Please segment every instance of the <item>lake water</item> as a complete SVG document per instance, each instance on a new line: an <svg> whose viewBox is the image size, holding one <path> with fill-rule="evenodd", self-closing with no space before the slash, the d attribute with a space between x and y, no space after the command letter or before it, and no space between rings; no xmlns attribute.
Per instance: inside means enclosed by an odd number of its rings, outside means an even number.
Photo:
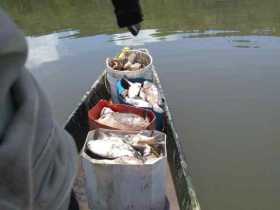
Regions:
<svg viewBox="0 0 280 210"><path fill-rule="evenodd" d="M1 0L0 5L4 7L27 34L30 51L27 65L48 94L57 120L63 124L84 93L98 77L104 68L105 57L114 56L123 46L145 47L149 49L154 58L155 65L158 70L182 143L187 161L190 166L194 184L203 210L271 210L280 209L279 199L280 195L280 169L279 164L280 155L280 0L142 0L145 18L142 31L136 39L116 27L111 5L108 0L36 0Z"/></svg>

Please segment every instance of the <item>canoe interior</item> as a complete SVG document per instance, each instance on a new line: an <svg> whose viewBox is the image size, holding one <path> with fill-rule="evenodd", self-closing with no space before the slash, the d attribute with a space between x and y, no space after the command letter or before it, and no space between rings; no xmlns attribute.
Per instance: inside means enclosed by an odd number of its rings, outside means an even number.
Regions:
<svg viewBox="0 0 280 210"><path fill-rule="evenodd" d="M162 94L165 103L166 119L166 125L165 132L167 135L167 146L168 162L171 175L166 177L172 177L172 183L167 183L167 187L174 185L176 192L178 203L180 210L200 210L200 206L197 199L195 192L192 185L189 168L185 161L182 150L181 145L179 141L178 136L175 130L171 115L165 98L163 92L156 70L153 70L155 83L157 84ZM104 72L97 81L93 85L90 90L86 93L81 102L75 111L71 114L66 123L65 128L73 137L77 146L79 151L81 151L87 135L89 129L87 111L92 107L101 99L105 99L110 100L110 94L106 87L107 87L106 80L106 75ZM172 198L172 195L169 195L167 196ZM172 205L172 201L169 201L171 205ZM170 209L174 209L171 206ZM171 190L171 194L172 194L172 188Z"/></svg>

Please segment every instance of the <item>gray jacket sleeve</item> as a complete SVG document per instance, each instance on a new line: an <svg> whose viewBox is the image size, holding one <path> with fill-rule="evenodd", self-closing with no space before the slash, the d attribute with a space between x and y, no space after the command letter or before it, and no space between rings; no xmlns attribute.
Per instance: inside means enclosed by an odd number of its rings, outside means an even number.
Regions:
<svg viewBox="0 0 280 210"><path fill-rule="evenodd" d="M64 210L68 209L71 190L77 169L77 152L73 140L64 130L59 127L53 119L47 100L37 83L29 72L24 69L24 65L27 53L27 46L22 32L18 30L14 23L0 10L0 114L4 116L0 123L0 209L11 210Z"/></svg>

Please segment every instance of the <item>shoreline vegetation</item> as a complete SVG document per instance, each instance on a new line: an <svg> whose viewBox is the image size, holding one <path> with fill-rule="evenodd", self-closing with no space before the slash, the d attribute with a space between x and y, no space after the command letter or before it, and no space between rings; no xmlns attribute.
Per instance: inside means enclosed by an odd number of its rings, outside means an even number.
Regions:
<svg viewBox="0 0 280 210"><path fill-rule="evenodd" d="M228 1L206 0L174 0L170 1L162 0L141 0L142 5L145 18L143 25L143 29L158 29L160 35L168 35L178 31L183 32L191 32L195 31L202 32L210 30L238 31L238 35L265 35L280 36L280 2L277 0L269 0L265 1L259 0L244 0ZM111 34L122 31L118 29L110 0L72 0L45 0L41 1L33 0L2 0L1 5L24 31L27 36L35 36L74 29L79 31L78 37L82 37L101 34Z"/></svg>

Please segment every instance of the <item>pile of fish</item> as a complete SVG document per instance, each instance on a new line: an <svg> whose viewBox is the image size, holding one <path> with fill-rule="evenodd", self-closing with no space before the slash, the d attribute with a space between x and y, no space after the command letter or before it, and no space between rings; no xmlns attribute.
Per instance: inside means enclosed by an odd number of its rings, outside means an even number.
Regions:
<svg viewBox="0 0 280 210"><path fill-rule="evenodd" d="M164 149L165 145L164 141L160 141L160 136L154 136L150 137L140 133L136 134L117 135L111 134L103 134L96 139L89 140L87 143L87 149L93 154L95 159L101 159L109 162L129 164L147 164L152 162L156 160L164 155Z"/></svg>
<svg viewBox="0 0 280 210"><path fill-rule="evenodd" d="M148 118L146 115L145 118L133 113L127 113L115 112L111 109L107 107L104 107L101 112L100 115L99 119L96 121L99 123L116 129L125 130L143 130L148 127L150 123Z"/></svg>
<svg viewBox="0 0 280 210"><path fill-rule="evenodd" d="M101 111L99 117L95 122L99 123L112 129L118 129L118 131L108 130L108 133L100 132L98 128L95 133L97 133L93 138L87 141L86 148L92 158L104 161L103 163L111 163L111 162L123 164L147 164L159 159L165 155L165 135L164 137L156 131L149 131L149 134L145 133L151 122L147 116L142 116L128 112L120 112L114 111L110 108L105 106ZM161 121L161 114L164 112L162 99L159 90L155 84L141 77L138 79L144 82L133 82L128 80L126 76L129 72L124 72L122 79L117 81L118 83L113 85L115 86L121 95L120 99L121 103L125 103L137 107L152 109L156 114L157 119L155 120ZM145 53L140 50L132 50L128 48L124 48L119 55L114 58L107 58L107 68L109 65L113 70L122 71L137 71L143 69L152 63L152 59L149 54ZM116 132L123 132L126 134L116 134ZM153 132L157 132L156 136Z"/></svg>
<svg viewBox="0 0 280 210"><path fill-rule="evenodd" d="M147 81L142 82L144 83L135 82L131 82L129 81L124 79L123 81L127 82L128 89L124 91L121 93L126 103L136 106L136 107L151 108L155 111L159 113L163 113L163 109L160 107L162 103L161 97L157 87L156 86L156 85L151 82Z"/></svg>
<svg viewBox="0 0 280 210"><path fill-rule="evenodd" d="M109 59L109 65L112 69L120 71L137 71L144 68L146 66L150 63L150 60L148 56L141 52L134 51L129 49L130 48L124 48L120 54L115 58L111 59Z"/></svg>

